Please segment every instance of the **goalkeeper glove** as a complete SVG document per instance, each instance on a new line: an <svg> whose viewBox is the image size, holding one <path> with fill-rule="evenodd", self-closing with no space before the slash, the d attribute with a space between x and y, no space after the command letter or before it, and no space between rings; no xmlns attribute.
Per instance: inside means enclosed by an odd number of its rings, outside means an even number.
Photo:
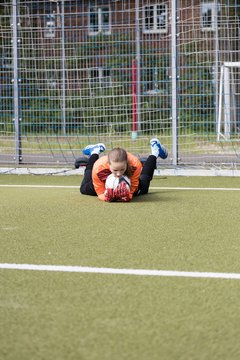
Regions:
<svg viewBox="0 0 240 360"><path fill-rule="evenodd" d="M106 188L105 194L105 198L104 200L108 202L111 202L115 200L114 193L113 189L109 188L107 190Z"/></svg>
<svg viewBox="0 0 240 360"><path fill-rule="evenodd" d="M131 200L130 193L129 189L128 189L126 184L125 182L121 182L114 191L114 196L117 201L125 202L129 202Z"/></svg>

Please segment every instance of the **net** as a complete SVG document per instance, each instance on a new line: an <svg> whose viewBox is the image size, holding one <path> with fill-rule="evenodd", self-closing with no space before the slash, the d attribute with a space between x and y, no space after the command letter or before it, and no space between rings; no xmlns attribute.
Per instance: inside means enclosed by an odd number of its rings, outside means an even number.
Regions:
<svg viewBox="0 0 240 360"><path fill-rule="evenodd" d="M90 143L104 142L107 148L121 146L140 156L146 156L149 152L149 140L153 137L159 137L169 151L170 156L164 164L172 167L173 149L178 149L177 165L196 166L230 166L239 164L239 146L235 144L219 141L219 111L221 79L221 69L226 62L235 63L239 61L239 4L234 0L205 2L194 0L178 0L176 31L176 38L172 38L172 1L109 1L105 3L99 0L92 2L84 1L6 0L0 4L1 82L1 116L0 125L1 163L34 164L72 164L81 153L81 149ZM234 116L231 139L238 137L240 119L238 97L231 104ZM239 92L239 71L233 70L234 86L229 90ZM172 74L177 73L177 91L174 99ZM173 69L173 53L176 54L176 69ZM177 118L173 120L173 106L176 106ZM175 120L177 128L173 129Z"/></svg>

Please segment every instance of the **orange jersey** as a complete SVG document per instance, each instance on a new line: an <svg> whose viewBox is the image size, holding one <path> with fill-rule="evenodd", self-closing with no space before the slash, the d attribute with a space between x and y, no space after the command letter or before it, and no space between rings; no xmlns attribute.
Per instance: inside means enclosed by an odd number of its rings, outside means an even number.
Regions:
<svg viewBox="0 0 240 360"><path fill-rule="evenodd" d="M92 178L94 187L99 199L104 200L105 196L104 194L105 190L105 182L107 178L111 173L108 161L108 157L106 156L102 156L95 162L93 167L92 174ZM130 177L131 182L130 193L130 197L132 198L134 193L137 191L139 183L139 178L141 173L142 167L142 165L140 161L137 157L130 153L127 153L128 157L128 163L132 169L132 174Z"/></svg>

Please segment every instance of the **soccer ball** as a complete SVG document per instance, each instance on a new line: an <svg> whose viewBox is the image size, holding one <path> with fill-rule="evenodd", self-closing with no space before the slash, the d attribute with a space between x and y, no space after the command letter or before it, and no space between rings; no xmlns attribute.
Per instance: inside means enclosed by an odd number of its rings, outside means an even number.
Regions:
<svg viewBox="0 0 240 360"><path fill-rule="evenodd" d="M105 188L107 189L110 188L114 190L115 189L116 189L118 185L122 182L125 182L127 186L127 187L130 191L131 182L129 178L125 175L119 178L114 176L115 175L111 174L107 177L105 184Z"/></svg>

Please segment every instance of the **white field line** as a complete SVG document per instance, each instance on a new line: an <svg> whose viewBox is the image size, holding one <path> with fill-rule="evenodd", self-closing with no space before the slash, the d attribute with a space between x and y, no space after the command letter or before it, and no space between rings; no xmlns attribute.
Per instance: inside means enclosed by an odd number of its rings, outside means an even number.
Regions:
<svg viewBox="0 0 240 360"><path fill-rule="evenodd" d="M240 188L212 188L192 187L150 187L150 190L190 190L217 191L240 191ZM4 184L0 184L0 189L1 187L10 188L54 188L73 189L79 189L80 186L75 186L55 185L20 185Z"/></svg>
<svg viewBox="0 0 240 360"><path fill-rule="evenodd" d="M240 280L240 273L225 273L203 272L174 271L168 270L157 270L135 269L102 268L95 267L75 266L53 265L18 264L9 263L0 263L0 269L4 270L17 270L36 271L59 272L82 273L106 274L117 275L124 275L147 276L170 277L207 278L222 279L233 279Z"/></svg>
<svg viewBox="0 0 240 360"><path fill-rule="evenodd" d="M223 191L240 191L240 188L211 188L191 187L150 187L150 189L167 190L199 190L214 191L218 190Z"/></svg>
<svg viewBox="0 0 240 360"><path fill-rule="evenodd" d="M4 184L0 184L0 187L18 188L58 188L73 189L77 188L78 189L80 188L80 184L79 186L74 186L56 185L26 185Z"/></svg>

